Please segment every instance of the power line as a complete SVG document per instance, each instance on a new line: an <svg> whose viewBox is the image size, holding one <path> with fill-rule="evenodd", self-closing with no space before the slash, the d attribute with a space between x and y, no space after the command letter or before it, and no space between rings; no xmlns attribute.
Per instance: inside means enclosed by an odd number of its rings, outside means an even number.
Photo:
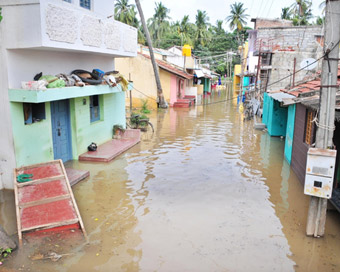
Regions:
<svg viewBox="0 0 340 272"><path fill-rule="evenodd" d="M276 81L270 84L266 86L269 87L286 79L294 75L308 67L319 61L327 56L329 52L328 52L313 62L312 62L296 71L294 72L296 73L292 73ZM216 104L232 100L238 97L239 96L234 96L234 97L227 99L209 103L197 105L198 106L202 106ZM158 101L155 99L147 95L133 86L133 89L145 96L155 101ZM333 47L330 51L335 50L333 49L337 46L339 46L340 40L333 46ZM251 92L255 92L255 90L251 91ZM250 91L248 92L249 94L250 92Z"/></svg>
<svg viewBox="0 0 340 272"><path fill-rule="evenodd" d="M264 0L261 0L261 2L260 6L258 10L257 16L258 18L262 7L263 1Z"/></svg>
<svg viewBox="0 0 340 272"><path fill-rule="evenodd" d="M266 18L267 17L268 17L273 4L274 0L272 0L270 6L268 10Z"/></svg>

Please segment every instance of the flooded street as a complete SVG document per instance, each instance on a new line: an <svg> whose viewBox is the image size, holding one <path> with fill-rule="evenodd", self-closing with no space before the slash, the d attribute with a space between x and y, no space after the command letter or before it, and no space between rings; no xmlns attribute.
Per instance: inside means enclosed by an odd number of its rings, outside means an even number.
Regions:
<svg viewBox="0 0 340 272"><path fill-rule="evenodd" d="M90 170L91 177L72 187L89 237L89 244L84 246L76 235L58 243L50 243L48 250L54 249L58 253L70 254L55 262L48 260L31 260L28 256L42 249L26 244L21 252L15 252L4 264L5 271L189 271L340 271L340 214L335 211L328 211L325 237L318 239L305 237L305 229L309 198L303 194L303 188L284 157L284 139L270 137L266 131L253 130L253 121L245 121L238 111L235 99L229 99L234 95L228 92L219 94L215 93L204 102L216 104L199 106L191 109L170 109L149 115L156 131L144 133L140 143L110 163L96 163L72 162L74 168ZM13 191L2 191L0 195L0 222L10 234L15 234L16 226Z"/></svg>

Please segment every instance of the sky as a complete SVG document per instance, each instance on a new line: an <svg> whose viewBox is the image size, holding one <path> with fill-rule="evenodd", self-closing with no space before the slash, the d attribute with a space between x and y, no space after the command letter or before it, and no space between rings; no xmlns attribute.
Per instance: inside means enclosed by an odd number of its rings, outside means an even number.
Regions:
<svg viewBox="0 0 340 272"><path fill-rule="evenodd" d="M240 2L244 3L244 7L247 8L246 13L250 15L248 19L248 26L253 28L253 23L249 22L251 18L261 17L268 18L279 18L283 7L290 7L294 2L294 0L245 0L241 1L219 0L160 0L156 1L152 0L140 0L145 18L150 18L154 15L155 2L160 2L168 8L170 9L170 13L171 21L181 20L185 15L189 15L191 23L195 21L195 16L198 9L206 11L210 20L210 24L215 24L217 20L224 20L230 14L230 5L236 2ZM323 0L312 0L313 4L312 9L313 15L319 15L322 13L318 6ZM229 30L227 27L227 23L225 23L225 28Z"/></svg>

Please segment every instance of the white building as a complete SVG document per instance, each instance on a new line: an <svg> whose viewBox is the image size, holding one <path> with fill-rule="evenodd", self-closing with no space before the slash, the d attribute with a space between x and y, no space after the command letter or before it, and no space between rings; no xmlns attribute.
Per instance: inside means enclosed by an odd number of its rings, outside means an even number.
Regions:
<svg viewBox="0 0 340 272"><path fill-rule="evenodd" d="M137 55L137 33L136 29L107 17L114 14L114 0L0 0L3 18L0 25L0 114L2 121L0 125L0 141L2 146L0 154L0 188L13 188L13 170L18 164L17 152L21 152L15 142L15 137L29 137L26 133L27 129L33 130L33 126L27 126L21 131L21 135L13 132L13 122L14 118L11 103L39 103L32 101L31 93L20 90L22 81L30 81L39 72L46 74L70 73L73 69L82 69L90 71L96 67L104 71L111 71L115 69L115 57L133 57ZM68 100L77 99L89 104L89 97L94 95L99 96L109 93L118 92L92 86L92 88L84 87L83 93L72 92L64 94L47 92L42 93L42 97L46 94L50 98L42 98L42 103L46 104L46 111L50 109L49 102L64 99ZM27 139L25 143L25 149L34 149L35 135L39 138L39 132L36 125L35 131L32 135L32 143ZM72 101L71 110L77 114L79 103ZM53 154L53 150L46 148L47 151ZM72 146L73 150L78 146Z"/></svg>

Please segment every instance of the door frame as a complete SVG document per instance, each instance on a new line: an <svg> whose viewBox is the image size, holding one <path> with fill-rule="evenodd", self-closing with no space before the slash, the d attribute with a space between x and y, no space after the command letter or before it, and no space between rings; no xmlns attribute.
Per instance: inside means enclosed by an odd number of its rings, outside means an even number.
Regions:
<svg viewBox="0 0 340 272"><path fill-rule="evenodd" d="M73 158L72 139L71 129L71 125L70 106L70 101L69 99L65 99L63 100L52 101L50 102L51 114L51 125L52 135L53 155L54 159L56 159L55 154L56 154L55 143L56 143L55 136L56 138L54 128L56 128L55 111L55 107L56 103L64 102L66 103L67 119L66 121L67 123L65 127L67 130L67 135L68 141L67 139L68 145L68 157L66 161L74 159Z"/></svg>

